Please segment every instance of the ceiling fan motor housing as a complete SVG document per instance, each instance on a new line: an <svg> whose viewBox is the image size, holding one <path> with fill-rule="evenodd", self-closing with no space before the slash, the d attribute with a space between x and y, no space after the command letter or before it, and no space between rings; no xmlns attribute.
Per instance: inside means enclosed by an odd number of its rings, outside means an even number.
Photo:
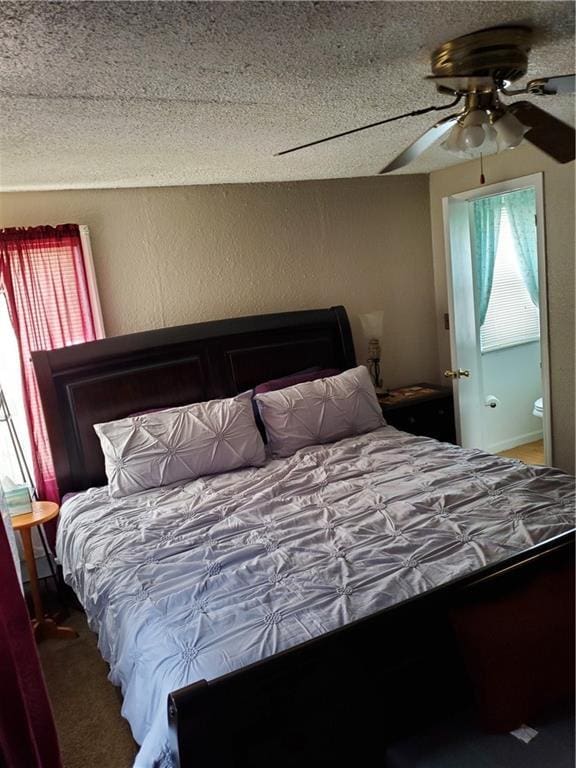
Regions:
<svg viewBox="0 0 576 768"><path fill-rule="evenodd" d="M489 81L492 81L492 86L512 82L525 75L528 68L528 56L531 46L532 30L524 26L510 26L506 27L495 27L478 31L444 43L433 52L431 59L433 75L439 86L455 91L488 90ZM469 85L464 81L470 77Z"/></svg>

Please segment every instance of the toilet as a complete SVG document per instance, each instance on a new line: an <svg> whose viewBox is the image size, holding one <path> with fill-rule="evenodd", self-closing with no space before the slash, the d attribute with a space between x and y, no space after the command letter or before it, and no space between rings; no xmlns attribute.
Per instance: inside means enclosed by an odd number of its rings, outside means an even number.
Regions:
<svg viewBox="0 0 576 768"><path fill-rule="evenodd" d="M543 398L541 397L534 402L533 411L533 415L539 417L539 418L543 418Z"/></svg>

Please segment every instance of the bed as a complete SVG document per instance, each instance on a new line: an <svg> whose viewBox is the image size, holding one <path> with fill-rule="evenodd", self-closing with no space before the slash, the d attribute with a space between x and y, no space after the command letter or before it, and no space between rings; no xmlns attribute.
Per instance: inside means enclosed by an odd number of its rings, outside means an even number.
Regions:
<svg viewBox="0 0 576 768"><path fill-rule="evenodd" d="M148 410L233 396L269 379L311 367L350 369L356 362L345 308L243 318L146 332L33 355L61 493L73 494L62 506L57 549L66 580L78 595L124 699L123 710L141 747L136 766L270 765L325 764L327 760L358 763L447 697L460 695L462 670L471 659L490 711L495 712L494 687L485 689L482 649L491 646L481 632L493 622L504 652L492 648L489 665L498 669L498 687L515 684L520 693L512 717L523 717L541 674L551 690L566 694L561 682L570 676L570 589L573 571L574 481L554 468L533 467L383 427L329 444L304 447L286 458L270 458L265 464L147 490L115 500L108 493L102 453L93 425ZM532 656L532 688L525 692L516 677L524 652ZM523 634L512 665L509 646L519 626Z"/></svg>

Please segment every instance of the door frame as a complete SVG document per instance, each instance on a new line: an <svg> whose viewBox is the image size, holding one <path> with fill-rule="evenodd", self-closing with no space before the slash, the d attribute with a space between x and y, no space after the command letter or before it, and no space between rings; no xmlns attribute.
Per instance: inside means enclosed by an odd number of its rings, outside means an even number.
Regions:
<svg viewBox="0 0 576 768"><path fill-rule="evenodd" d="M539 172L446 196L442 198L442 203L449 316L451 320L455 317L454 304L451 236L450 229L450 207L459 202L469 202L482 197L531 188L535 189L536 201L536 218L538 265L541 371L543 406L543 426L545 461L548 466L553 464L549 340L547 268L546 262L545 213L543 173ZM459 382L455 379L454 396L456 429L458 442L462 434L460 413ZM454 323L449 322L450 350L452 367L457 368L457 354ZM479 344L477 340L477 354L480 358Z"/></svg>

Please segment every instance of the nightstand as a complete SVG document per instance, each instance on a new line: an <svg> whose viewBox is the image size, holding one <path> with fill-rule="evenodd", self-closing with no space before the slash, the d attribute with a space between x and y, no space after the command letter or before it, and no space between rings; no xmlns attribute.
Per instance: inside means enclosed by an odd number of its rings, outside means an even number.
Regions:
<svg viewBox="0 0 576 768"><path fill-rule="evenodd" d="M383 414L388 424L409 433L431 437L444 442L456 443L456 437L453 398L452 390L448 388L426 383L421 383L389 390L387 394L378 395Z"/></svg>
<svg viewBox="0 0 576 768"><path fill-rule="evenodd" d="M76 631L68 627L58 626L53 619L45 616L40 595L36 565L31 536L32 528L45 523L57 517L59 513L59 507L57 503L46 501L32 502L32 512L18 515L12 517L12 526L15 531L19 531L21 536L34 608L33 632L38 641L49 637L72 638L79 636Z"/></svg>

